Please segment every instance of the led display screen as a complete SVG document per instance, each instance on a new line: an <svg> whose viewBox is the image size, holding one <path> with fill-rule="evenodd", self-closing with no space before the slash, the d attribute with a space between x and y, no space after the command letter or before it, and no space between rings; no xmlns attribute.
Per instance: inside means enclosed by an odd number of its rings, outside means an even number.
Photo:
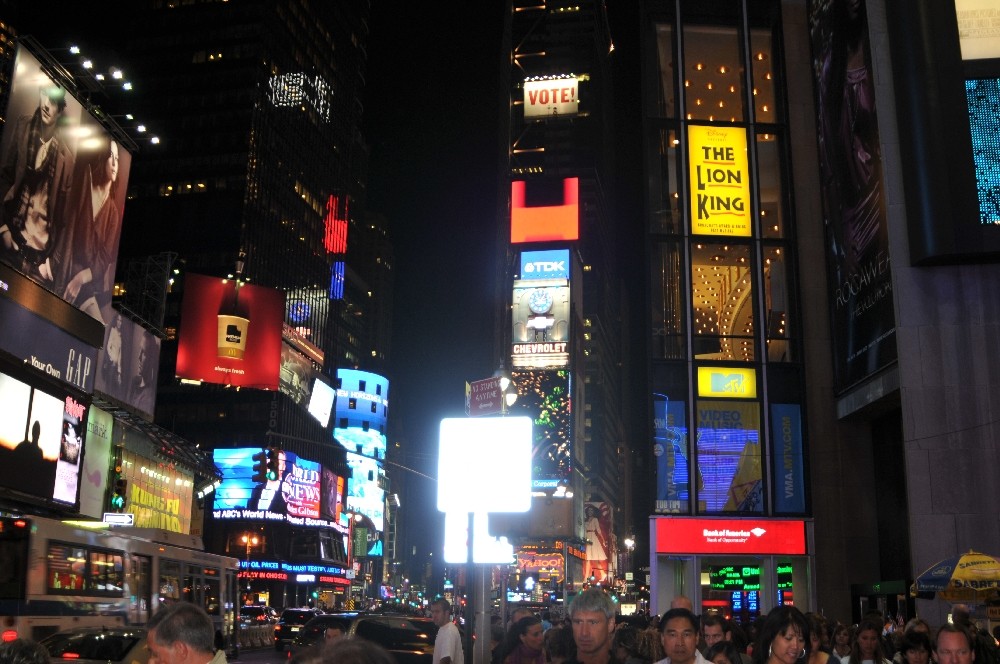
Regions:
<svg viewBox="0 0 1000 664"><path fill-rule="evenodd" d="M579 178L565 178L562 183L562 197L561 201L545 204L529 205L526 181L511 181L511 244L579 239ZM538 183L533 182L532 187L539 187Z"/></svg>
<svg viewBox="0 0 1000 664"><path fill-rule="evenodd" d="M102 323L110 321L112 292L131 156L79 102L44 73L37 59L23 47L18 47L0 150L0 233L0 259Z"/></svg>
<svg viewBox="0 0 1000 664"><path fill-rule="evenodd" d="M669 554L686 553L693 554L773 554L802 555L807 554L806 527L805 522L800 520L754 519L749 518L731 519L713 519L670 517L655 517L653 521L655 554Z"/></svg>
<svg viewBox="0 0 1000 664"><path fill-rule="evenodd" d="M341 477L326 468L323 468L322 475L322 482L323 500L321 509L323 518L328 519L336 523L340 522L343 511L344 496L346 488L346 478Z"/></svg>
<svg viewBox="0 0 1000 664"><path fill-rule="evenodd" d="M759 405L755 403L716 401L699 401L697 413L698 420L696 446L700 485L697 495L701 512L726 512L759 513L763 511L761 452L759 436Z"/></svg>
<svg viewBox="0 0 1000 664"><path fill-rule="evenodd" d="M0 372L0 485L30 496L67 505L75 505L77 501L79 476L83 453L88 408L73 397L55 389L34 387L11 376Z"/></svg>
<svg viewBox="0 0 1000 664"><path fill-rule="evenodd" d="M320 518L321 482L321 473L319 464L283 450L279 451L279 471L277 479L262 483L253 483L253 455L262 451L259 447L214 450L214 462L223 475L223 483L214 493L213 515L217 519L287 520L300 525L324 525L324 522L312 521Z"/></svg>
<svg viewBox="0 0 1000 664"><path fill-rule="evenodd" d="M988 79L966 80L966 95L969 109L971 133L979 207L979 219L981 224L1000 225L1000 79ZM999 17L995 20L1000 21L1000 10L996 10Z"/></svg>
<svg viewBox="0 0 1000 664"><path fill-rule="evenodd" d="M556 250L522 251L520 255L520 274L521 280L544 280L549 279L570 280L570 255L568 249L558 249Z"/></svg>
<svg viewBox="0 0 1000 664"><path fill-rule="evenodd" d="M312 385L314 373L313 365L309 358L295 350L290 344L282 342L279 371L279 388L280 392L289 396L293 402L300 406L305 407L309 404L312 394Z"/></svg>
<svg viewBox="0 0 1000 664"><path fill-rule="evenodd" d="M572 448L571 385L570 372L563 370L553 371L515 371L510 375L518 395L517 401L509 409L509 414L526 416L532 419L532 488L554 488L562 481L568 480L571 468Z"/></svg>
<svg viewBox="0 0 1000 664"><path fill-rule="evenodd" d="M370 519L377 531L383 531L384 525L385 491L379 478L385 475L382 465L374 459L348 451L346 455L348 466L351 470L351 476L348 482L347 506L348 510L361 514Z"/></svg>
<svg viewBox="0 0 1000 664"><path fill-rule="evenodd" d="M571 323L571 307L569 281L565 278L553 278L545 279L534 278L513 281L512 304L512 345L511 349L512 365L519 368L545 368L566 366L569 361L569 338Z"/></svg>
<svg viewBox="0 0 1000 664"><path fill-rule="evenodd" d="M340 445L349 451L375 459L384 460L386 447L386 432L389 381L384 377L370 372L349 369L341 369L336 372L339 386L336 391L334 437Z"/></svg>
<svg viewBox="0 0 1000 664"><path fill-rule="evenodd" d="M122 475L127 481L127 494L126 511L134 514L134 527L153 528L186 534L190 532L192 496L194 481L193 473L177 467L165 466L159 462L126 449L122 453Z"/></svg>
<svg viewBox="0 0 1000 664"><path fill-rule="evenodd" d="M245 284L238 288L235 281L188 273L185 280L176 368L177 378L244 387L278 390L284 304L283 293L277 290Z"/></svg>

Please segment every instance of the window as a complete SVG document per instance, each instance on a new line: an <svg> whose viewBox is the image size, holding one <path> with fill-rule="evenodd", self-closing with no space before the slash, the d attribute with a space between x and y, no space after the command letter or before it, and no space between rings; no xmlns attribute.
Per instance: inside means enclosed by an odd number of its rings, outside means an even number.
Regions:
<svg viewBox="0 0 1000 664"><path fill-rule="evenodd" d="M50 542L48 548L48 557L47 585L49 591L55 593L102 595L106 594L122 596L124 587L124 576L123 553L119 551L93 549L79 545Z"/></svg>
<svg viewBox="0 0 1000 664"><path fill-rule="evenodd" d="M755 320L749 245L700 243L693 245L691 255L692 309L695 357L702 360L751 361L756 359L754 331Z"/></svg>

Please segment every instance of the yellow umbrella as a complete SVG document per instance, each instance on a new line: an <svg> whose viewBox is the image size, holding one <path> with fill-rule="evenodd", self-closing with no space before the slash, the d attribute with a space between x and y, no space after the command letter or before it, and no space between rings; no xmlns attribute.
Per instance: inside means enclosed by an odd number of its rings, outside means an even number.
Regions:
<svg viewBox="0 0 1000 664"><path fill-rule="evenodd" d="M911 587L911 595L915 596L925 593L936 593L937 597L952 602L981 603L1000 596L1000 560L993 556L969 550L968 553L942 560L929 568L917 577Z"/></svg>

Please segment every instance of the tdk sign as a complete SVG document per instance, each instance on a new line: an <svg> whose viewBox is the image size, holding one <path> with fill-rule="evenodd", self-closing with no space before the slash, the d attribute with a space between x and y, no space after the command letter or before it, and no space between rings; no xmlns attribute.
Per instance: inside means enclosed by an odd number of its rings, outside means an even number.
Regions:
<svg viewBox="0 0 1000 664"><path fill-rule="evenodd" d="M556 250L530 251L521 252L521 267L520 274L522 280L539 279L569 279L569 249Z"/></svg>

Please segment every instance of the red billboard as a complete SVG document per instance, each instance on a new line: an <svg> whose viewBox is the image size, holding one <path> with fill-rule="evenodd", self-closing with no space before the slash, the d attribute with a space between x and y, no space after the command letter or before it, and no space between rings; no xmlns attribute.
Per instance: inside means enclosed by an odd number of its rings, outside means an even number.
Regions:
<svg viewBox="0 0 1000 664"><path fill-rule="evenodd" d="M6 115L7 120L0 144L0 260L104 324L110 322L112 293L131 155L79 101L44 72L38 60L22 46L18 48Z"/></svg>
<svg viewBox="0 0 1000 664"><path fill-rule="evenodd" d="M244 387L278 390L284 308L284 294L278 290L244 284L239 286L235 281L194 274L186 274L176 369L177 378Z"/></svg>
<svg viewBox="0 0 1000 664"><path fill-rule="evenodd" d="M660 517L654 519L655 539L655 553L660 554L728 554L803 555L807 553L805 522L800 520L746 519L712 519Z"/></svg>
<svg viewBox="0 0 1000 664"><path fill-rule="evenodd" d="M528 206L526 199L526 181L511 181L511 243L545 242L550 241L569 241L579 239L579 178L565 178L562 183L563 192L561 204L552 205Z"/></svg>

